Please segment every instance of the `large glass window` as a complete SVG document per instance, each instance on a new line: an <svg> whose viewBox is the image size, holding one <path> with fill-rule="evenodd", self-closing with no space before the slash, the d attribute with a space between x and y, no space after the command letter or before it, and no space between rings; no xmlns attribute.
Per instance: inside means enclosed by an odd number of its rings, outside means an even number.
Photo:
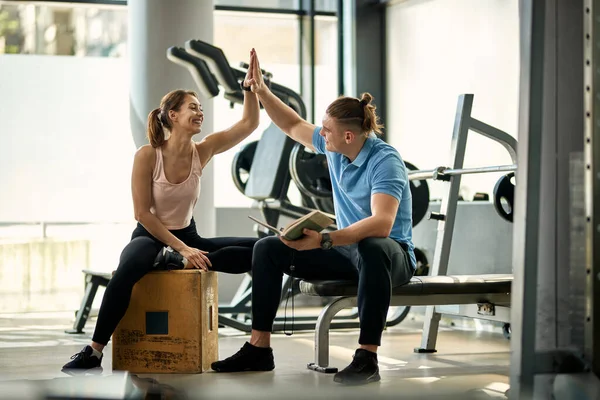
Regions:
<svg viewBox="0 0 600 400"><path fill-rule="evenodd" d="M116 57L121 57L125 55L127 34L127 9L123 6L56 4L49 4L9 2L0 1L0 54L29 54Z"/></svg>
<svg viewBox="0 0 600 400"><path fill-rule="evenodd" d="M316 0L315 3L315 8L317 12L336 12L337 10L337 6L338 0Z"/></svg>
<svg viewBox="0 0 600 400"><path fill-rule="evenodd" d="M214 44L222 49L233 67L237 67L241 61L248 61L250 48L256 48L262 68L272 73L274 81L300 93L300 78L299 17L295 15L251 13L216 11L214 23ZM317 16L315 20L315 123L320 124L327 105L338 96L337 77L337 18L333 17ZM249 207L253 202L237 190L231 176L231 165L236 152L248 142L260 139L262 133L272 122L263 109L259 128L235 148L215 157L215 207ZM237 105L232 109L222 94L214 100L214 130L225 129L242 116L242 105ZM291 201L300 204L301 199L297 189L292 183L288 195ZM310 80L310 68L304 68L304 82ZM303 95L307 108L311 99L308 93ZM235 36L230 33L237 32Z"/></svg>
<svg viewBox="0 0 600 400"><path fill-rule="evenodd" d="M214 18L214 45L220 47L233 67L239 67L240 62L248 62L250 49L254 47L259 57L261 68L273 74L273 81L298 92L300 79L298 39L299 31L298 17L294 15L276 14L263 14L239 12L215 11ZM235 153L246 143L260 139L263 131L272 123L263 109L259 128L239 145L232 149L215 157L215 207L248 207L253 202L236 189L231 176L231 166ZM214 99L214 116L213 127L215 131L227 128L242 117L242 105L236 105L232 108L227 100L221 94Z"/></svg>
<svg viewBox="0 0 600 400"><path fill-rule="evenodd" d="M0 1L0 57L7 61L3 88L9 101L0 111L12 117L2 119L9 125L2 132L17 132L16 138L23 145L5 149L3 161L11 167L3 169L9 195L3 198L0 221L0 312L72 310L79 306L83 289L82 268L111 273L117 264L119 255L135 224L131 202L122 203L116 193L130 193L130 177L129 172L135 149L129 134L128 79L126 64L128 19L126 6L51 2ZM302 94L308 110L311 100L315 101L315 122L320 123L326 107L337 95L337 21L335 17L319 16L315 17L315 43L314 76L311 75L309 48L306 44L310 34L308 17L292 13L264 13L216 10L214 16L214 44L222 49L233 67L248 61L250 48L257 48L262 68L272 73L274 81L299 93L309 80L315 79L314 93L305 90ZM214 161L215 207L249 207L253 202L237 190L231 176L231 164L236 151L246 143L259 139L272 121L262 110L260 127L238 147L216 157ZM214 101L213 130L225 129L242 117L242 105L231 106L221 93ZM110 172L96 167L106 153L96 152L97 160L80 152L99 136L111 143L128 143L111 150ZM50 134L17 121L29 122L31 110L46 110L35 117L44 119L44 125L57 128ZM297 9L299 0L273 0L260 6L275 8ZM61 143L60 150L47 158L33 155L34 162L28 162L31 152L46 150L50 144ZM118 103L108 119L103 111L106 97ZM288 196L294 204L302 203L297 189L292 183ZM102 207L94 207L93 219L89 217L89 205L101 200ZM50 57L3 56L3 54L46 55ZM97 80L90 81L87 76L104 76L108 83ZM67 119L62 111L66 105L74 109ZM13 106L26 98L30 107ZM102 288L93 306L97 307L102 295ZM82 58L87 56L105 57L101 60ZM14 79L18 72L29 79ZM113 191L109 195L102 189L110 186ZM85 108L77 99L86 98ZM228 2L216 0L217 6ZM58 55L77 57L51 57Z"/></svg>
<svg viewBox="0 0 600 400"><path fill-rule="evenodd" d="M315 113L314 124L320 124L325 113L326 107L341 93L338 93L338 42L337 17L316 16L315 21L315 100Z"/></svg>
<svg viewBox="0 0 600 400"><path fill-rule="evenodd" d="M258 2L255 0L215 0L214 2L215 6L247 7L258 8L286 9L297 9L301 0L262 0Z"/></svg>

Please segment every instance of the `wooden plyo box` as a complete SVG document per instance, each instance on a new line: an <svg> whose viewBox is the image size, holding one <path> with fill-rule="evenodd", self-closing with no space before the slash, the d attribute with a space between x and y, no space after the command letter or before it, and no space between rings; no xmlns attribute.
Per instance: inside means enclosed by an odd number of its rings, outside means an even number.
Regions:
<svg viewBox="0 0 600 400"><path fill-rule="evenodd" d="M117 327L112 338L112 362L113 370L124 370L134 373L200 373L209 369L212 362L216 361L218 356L218 280L216 272L203 272L199 270L178 270L174 271L156 271L147 274L134 286L129 308Z"/></svg>

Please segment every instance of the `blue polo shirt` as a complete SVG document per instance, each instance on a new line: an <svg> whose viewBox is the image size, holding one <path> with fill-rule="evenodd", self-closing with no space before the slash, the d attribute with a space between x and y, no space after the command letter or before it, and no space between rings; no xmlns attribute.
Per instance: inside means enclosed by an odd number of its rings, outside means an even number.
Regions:
<svg viewBox="0 0 600 400"><path fill-rule="evenodd" d="M332 187L335 213L338 228L342 229L352 224L371 216L371 195L378 193L384 193L395 197L399 202L396 218L389 237L407 245L413 268L417 265L412 240L412 196L410 191L407 170L401 157L396 149L371 133L355 160L351 163L345 155L325 150L325 140L320 134L321 127L316 127L313 134L313 146L318 153L325 154L327 158Z"/></svg>

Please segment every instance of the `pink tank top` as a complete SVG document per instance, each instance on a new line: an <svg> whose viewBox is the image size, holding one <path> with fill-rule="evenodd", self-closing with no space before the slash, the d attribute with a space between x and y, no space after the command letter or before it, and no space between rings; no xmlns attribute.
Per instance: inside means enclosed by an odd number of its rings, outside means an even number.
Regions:
<svg viewBox="0 0 600 400"><path fill-rule="evenodd" d="M152 191L152 203L151 212L156 215L166 228L170 230L181 229L187 227L191 222L193 211L200 194L202 169L195 145L193 145L193 152L192 163L189 175L186 180L178 184L174 184L168 181L165 175L162 150L160 147L156 148L156 161L153 174Z"/></svg>

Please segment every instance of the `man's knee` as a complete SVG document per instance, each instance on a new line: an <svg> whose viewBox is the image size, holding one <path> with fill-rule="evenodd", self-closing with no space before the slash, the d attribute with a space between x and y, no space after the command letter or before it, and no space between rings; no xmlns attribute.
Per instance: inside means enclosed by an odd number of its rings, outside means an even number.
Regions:
<svg viewBox="0 0 600 400"><path fill-rule="evenodd" d="M382 238L370 237L362 240L358 243L358 251L360 255L363 259L368 258L378 258L385 252L384 247L388 238Z"/></svg>
<svg viewBox="0 0 600 400"><path fill-rule="evenodd" d="M254 246L253 253L253 268L255 266L259 267L263 265L272 264L281 254L283 250L288 247L276 236L268 236L257 241Z"/></svg>

